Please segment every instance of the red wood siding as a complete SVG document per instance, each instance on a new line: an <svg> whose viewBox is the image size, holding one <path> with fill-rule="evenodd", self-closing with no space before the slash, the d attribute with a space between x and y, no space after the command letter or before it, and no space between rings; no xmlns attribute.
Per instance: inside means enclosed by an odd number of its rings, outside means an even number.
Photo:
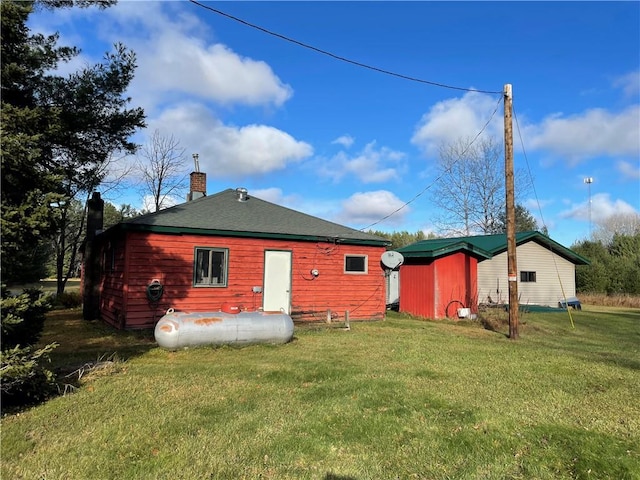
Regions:
<svg viewBox="0 0 640 480"><path fill-rule="evenodd" d="M399 311L422 317L435 318L434 277L433 261L412 261L411 263L405 262L400 268L400 292Z"/></svg>
<svg viewBox="0 0 640 480"><path fill-rule="evenodd" d="M414 315L429 318L443 318L447 316L455 316L458 308L463 306L471 308L473 312L477 312L477 260L463 253L459 252L433 260L429 259L409 259L400 268L400 311Z"/></svg>
<svg viewBox="0 0 640 480"><path fill-rule="evenodd" d="M457 309L463 307L471 308L473 312L477 312L477 260L461 252L460 252L437 259L435 263L436 277L435 299L436 311L435 318L457 317Z"/></svg>
<svg viewBox="0 0 640 480"><path fill-rule="evenodd" d="M384 318L385 310L384 276L379 262L385 247L357 246L311 242L225 237L205 237L194 235L174 235L140 232L127 232L123 258L123 271L105 272L101 302L103 319L117 327L134 328L152 327L168 308L184 311L218 311L223 303L230 302L251 310L262 307L262 294L251 292L254 286L263 287L265 250L286 250L292 252L291 316L297 320L325 320L328 308L342 320L347 310L352 320ZM228 278L226 287L193 287L194 249L196 247L228 248ZM344 254L368 255L368 274L344 274ZM155 279L159 280L164 287L163 297L155 305L149 302L146 295L146 286ZM316 278L309 272L316 268L320 273Z"/></svg>

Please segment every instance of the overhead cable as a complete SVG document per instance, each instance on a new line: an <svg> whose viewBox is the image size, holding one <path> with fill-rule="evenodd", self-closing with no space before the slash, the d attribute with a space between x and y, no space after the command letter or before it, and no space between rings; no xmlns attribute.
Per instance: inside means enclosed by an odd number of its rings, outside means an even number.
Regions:
<svg viewBox="0 0 640 480"><path fill-rule="evenodd" d="M487 122L466 147L464 151L460 154L458 159L453 161L448 167L444 169L442 173L437 177L420 192L417 194L410 200L395 210L379 220L365 227L360 229L360 231L365 231L387 219L406 207L413 202L444 177L445 174L450 173L451 169L461 160L472 145L480 136L491 122L496 113L504 96L500 96L495 108Z"/></svg>
<svg viewBox="0 0 640 480"><path fill-rule="evenodd" d="M540 202L536 191L535 184L526 152L514 106L513 111L517 131L524 157L535 198L543 228L548 232L548 229L545 223ZM554 254L553 247L550 243L549 250L553 262L560 287L572 328L575 328L575 326L565 291L556 260L556 256Z"/></svg>
<svg viewBox="0 0 640 480"><path fill-rule="evenodd" d="M344 62L374 71L406 80L454 90L492 94L501 94L503 91L489 91L470 88L466 88L449 85L417 78L401 74L352 60L302 42L272 31L209 6L194 0L188 0L193 4L205 9L262 32L316 52Z"/></svg>

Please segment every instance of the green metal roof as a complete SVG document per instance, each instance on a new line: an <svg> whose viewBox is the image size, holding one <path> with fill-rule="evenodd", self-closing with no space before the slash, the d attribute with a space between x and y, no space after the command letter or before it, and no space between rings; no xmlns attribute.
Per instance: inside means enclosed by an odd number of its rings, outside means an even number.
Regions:
<svg viewBox="0 0 640 480"><path fill-rule="evenodd" d="M485 258L490 258L507 250L507 243L506 234L473 236L424 240L397 250L405 257L419 257L432 258L450 253L454 251L463 249L473 253L480 253L486 255ZM529 231L516 233L516 244L519 245L532 240L577 265L586 265L590 264L589 260L556 242L547 236L537 231Z"/></svg>
<svg viewBox="0 0 640 480"><path fill-rule="evenodd" d="M314 241L326 241L355 244L384 246L389 243L386 239L331 222L259 199L248 194L245 201L239 201L237 192L233 189L228 189L221 192L171 207L161 211L133 218L118 224L117 228L168 233L192 233L196 234L267 238L283 238Z"/></svg>
<svg viewBox="0 0 640 480"><path fill-rule="evenodd" d="M436 258L454 253L459 251L466 252L479 259L487 259L492 257L491 253L461 238L443 238L439 239L423 240L396 250L406 258Z"/></svg>

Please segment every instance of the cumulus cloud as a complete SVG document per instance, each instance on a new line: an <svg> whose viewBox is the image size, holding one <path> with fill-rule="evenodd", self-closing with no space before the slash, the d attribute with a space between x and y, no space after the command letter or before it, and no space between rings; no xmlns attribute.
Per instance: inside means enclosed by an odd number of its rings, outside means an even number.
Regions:
<svg viewBox="0 0 640 480"><path fill-rule="evenodd" d="M350 225L367 225L382 220L385 216L391 216L380 223L395 225L401 224L405 216L410 210L408 206L402 207L406 204L391 192L384 190L379 191L361 192L356 193L342 202L342 210L338 216L338 221ZM394 211L401 209L396 213L391 215Z"/></svg>
<svg viewBox="0 0 640 480"><path fill-rule="evenodd" d="M384 147L377 149L375 142L370 142L356 156L351 156L345 152L341 151L323 164L319 171L320 175L332 179L335 183L345 179L355 178L364 183L380 183L399 179L399 173L404 167L402 161L405 157L404 153Z"/></svg>
<svg viewBox="0 0 640 480"><path fill-rule="evenodd" d="M56 29L58 24L65 23L68 27L76 17L92 17L98 23L93 34L110 46L120 41L136 53L138 67L130 89L132 97L147 110L151 111L168 98L173 101L177 99L194 98L226 105L241 104L252 106L280 106L292 96L293 90L278 77L266 62L245 57L220 42L213 40L214 34L206 24L182 4L170 2L121 2L101 12L96 9L55 9L61 11L42 19L40 25L43 29ZM91 44L83 45L84 40L79 31L73 44L93 48ZM94 64L104 52L91 52L97 57L93 59L83 58Z"/></svg>
<svg viewBox="0 0 640 480"><path fill-rule="evenodd" d="M421 118L416 127L411 142L419 148L428 156L436 155L440 145L454 142L462 138L474 138L483 128L491 118L491 122L484 131L489 135L501 138L503 134L503 122L501 114L492 116L498 105L496 98L489 95L476 92L468 92L461 98L448 99L437 103Z"/></svg>
<svg viewBox="0 0 640 480"><path fill-rule="evenodd" d="M616 169L620 172L625 180L636 180L640 179L640 164L638 163L633 164L630 162L622 161L618 161L616 165Z"/></svg>
<svg viewBox="0 0 640 480"><path fill-rule="evenodd" d="M335 144L341 145L345 148L350 148L353 144L355 140L355 139L349 135L342 135L330 143Z"/></svg>
<svg viewBox="0 0 640 480"><path fill-rule="evenodd" d="M219 44L206 45L203 41L192 37L187 37L177 32L169 31L158 35L157 39L145 44L144 51L140 52L140 63L135 85L142 90L144 85L145 92L158 94L165 92L179 91L207 100L212 100L223 104L240 103L253 106L268 104L281 105L292 96L292 88L283 83L266 63L240 56L225 45Z"/></svg>
<svg viewBox="0 0 640 480"><path fill-rule="evenodd" d="M592 109L580 114L565 117L560 114L556 114L546 118L538 125L530 125L527 129L527 137L530 148L547 151L553 155L567 160L572 164L576 164L584 160L602 155L609 156L631 156L637 158L640 154L640 105L633 105L618 113L613 113L603 109Z"/></svg>
<svg viewBox="0 0 640 480"><path fill-rule="evenodd" d="M157 118L149 122L151 128L172 134L181 140L181 145L187 148L192 145L198 146L199 159L202 170L212 177L233 177L264 174L285 168L292 163L298 162L312 155L313 149L309 144L295 139L287 133L267 125L250 125L239 127L225 125L206 108L202 104L186 103L167 109Z"/></svg>
<svg viewBox="0 0 640 480"><path fill-rule="evenodd" d="M614 215L621 214L630 214L637 213L633 206L620 199L612 200L609 193L600 193L593 196L591 200L591 209L588 201L577 204L573 204L570 209L564 211L559 214L560 218L567 219L574 219L578 220L589 221L591 210L591 220L595 223L600 222Z"/></svg>

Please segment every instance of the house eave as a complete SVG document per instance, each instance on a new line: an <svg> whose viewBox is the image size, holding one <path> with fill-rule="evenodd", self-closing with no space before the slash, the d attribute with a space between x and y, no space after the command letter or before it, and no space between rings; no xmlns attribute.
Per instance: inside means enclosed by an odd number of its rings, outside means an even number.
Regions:
<svg viewBox="0 0 640 480"><path fill-rule="evenodd" d="M127 223L122 223L117 226L124 231L131 231L182 235L186 234L208 236L219 236L253 238L319 242L349 245L376 246L382 247L387 246L389 242L384 239L379 240L371 239L363 239L343 237L335 237L319 235L309 235L293 234L270 232L259 232L228 230L208 229L151 225Z"/></svg>

